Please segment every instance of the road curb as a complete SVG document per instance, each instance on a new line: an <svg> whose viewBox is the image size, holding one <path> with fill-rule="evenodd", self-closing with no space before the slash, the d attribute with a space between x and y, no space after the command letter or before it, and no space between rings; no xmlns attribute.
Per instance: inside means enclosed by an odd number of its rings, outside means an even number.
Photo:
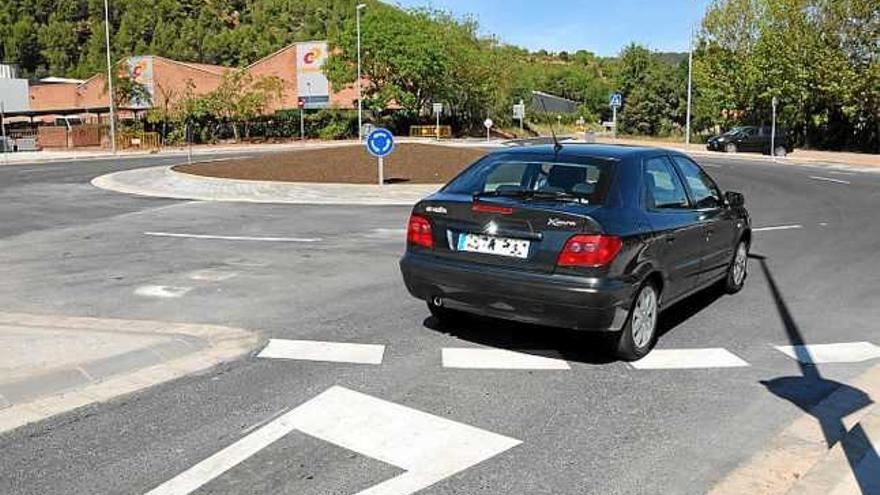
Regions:
<svg viewBox="0 0 880 495"><path fill-rule="evenodd" d="M880 402L880 364L854 379L847 387L842 387L829 395L805 414L794 421L769 442L766 447L731 472L709 491L709 495L781 495L786 494L801 495L801 492L793 492L799 482L837 447L850 431L877 408L865 407L845 417L841 414L862 398L862 393L868 396L873 403ZM835 432L823 432L819 417L841 419L845 428ZM805 495L820 492L802 492ZM846 471L841 471L840 476L846 475ZM833 435L826 440L826 434Z"/></svg>
<svg viewBox="0 0 880 495"><path fill-rule="evenodd" d="M159 364L150 364L125 372L94 377L71 390L21 403L14 403L0 410L0 433L93 403L105 401L237 359L249 353L258 346L260 339L255 332L233 327L210 325L151 321L41 315L0 312L0 324L28 327L51 327L74 331L78 330L101 331L124 333L145 333L198 339L206 344L202 349L194 348L190 353L157 360Z"/></svg>
<svg viewBox="0 0 880 495"><path fill-rule="evenodd" d="M97 177L91 181L92 185L99 188L116 192L146 196L191 200L208 201L286 204L348 205L373 206L410 206L439 188L441 184L428 184L410 185L400 184L383 186L362 184L341 184L303 183L245 180L199 176L175 171L171 165L136 169L111 173Z"/></svg>

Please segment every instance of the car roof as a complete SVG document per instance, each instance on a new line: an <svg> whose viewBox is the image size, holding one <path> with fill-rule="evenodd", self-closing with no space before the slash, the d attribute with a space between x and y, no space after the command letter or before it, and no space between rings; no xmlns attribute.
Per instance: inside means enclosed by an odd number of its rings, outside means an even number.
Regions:
<svg viewBox="0 0 880 495"><path fill-rule="evenodd" d="M527 145L499 150L492 153L493 154L540 155L558 154L563 157L575 157L609 159L620 161L631 158L637 158L641 156L658 152L663 152L672 154L677 152L656 147L610 144L574 143L562 144L561 149L556 153L553 144Z"/></svg>

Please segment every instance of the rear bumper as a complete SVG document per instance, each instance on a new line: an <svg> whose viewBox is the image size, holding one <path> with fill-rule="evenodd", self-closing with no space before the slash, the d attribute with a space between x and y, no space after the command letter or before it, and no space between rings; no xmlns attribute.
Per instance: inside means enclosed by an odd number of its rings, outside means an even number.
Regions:
<svg viewBox="0 0 880 495"><path fill-rule="evenodd" d="M425 300L441 297L446 307L480 315L545 325L588 331L616 331L623 328L635 288L632 284L616 281L549 274L523 272L443 259L428 255L409 252L399 262L406 287L414 297Z"/></svg>

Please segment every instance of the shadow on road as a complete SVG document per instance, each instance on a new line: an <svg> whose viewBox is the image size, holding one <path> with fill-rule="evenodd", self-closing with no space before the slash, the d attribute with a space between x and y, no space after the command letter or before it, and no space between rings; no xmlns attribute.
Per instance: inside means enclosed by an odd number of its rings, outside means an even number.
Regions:
<svg viewBox="0 0 880 495"><path fill-rule="evenodd" d="M423 325L427 328L450 335L476 344L547 357L590 364L604 364L616 361L609 351L611 343L608 335L555 328L475 316L467 316L454 324L444 324L432 317L425 319ZM662 312L658 324L658 338L663 336L718 300L723 295L722 291L710 288L685 299Z"/></svg>
<svg viewBox="0 0 880 495"><path fill-rule="evenodd" d="M819 421L826 444L830 448L847 434L843 420L846 416L872 404L870 397L862 391L851 386L822 377L810 354L800 329L795 321L769 268L766 257L752 254L751 258L759 262L791 346L794 346L801 375L782 377L760 382L773 394L792 403ZM857 469L858 464L878 465L877 453L861 426L857 425L849 432L850 438L842 444L848 462L857 480L863 495L877 494L878 473L871 474ZM833 393L842 399L827 407L815 407L823 400ZM853 448L860 445L864 448Z"/></svg>

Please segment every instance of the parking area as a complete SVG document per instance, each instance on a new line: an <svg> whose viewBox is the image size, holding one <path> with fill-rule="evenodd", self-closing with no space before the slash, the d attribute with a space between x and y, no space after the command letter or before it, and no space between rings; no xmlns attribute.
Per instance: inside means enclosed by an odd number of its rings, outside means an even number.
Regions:
<svg viewBox="0 0 880 495"><path fill-rule="evenodd" d="M404 246L408 206L256 204L147 198L96 189L89 181L115 168L107 163L4 167L0 172L0 267L0 311L19 313L225 326L258 334L250 354L193 374L0 434L0 493L208 493L395 494L508 493L558 494L705 493L758 452L782 430L833 391L832 383L847 383L877 365L880 352L877 207L880 202L880 174L816 167L786 166L719 156L697 158L724 189L743 191L756 228L746 287L738 296L702 292L667 310L660 319L662 334L657 349L643 360L628 364L607 357L601 338L548 328L477 318L455 325L441 325L404 289L397 264ZM132 160L130 168L171 164L161 158ZM804 386L784 380L804 378L806 368L820 373Z"/></svg>

